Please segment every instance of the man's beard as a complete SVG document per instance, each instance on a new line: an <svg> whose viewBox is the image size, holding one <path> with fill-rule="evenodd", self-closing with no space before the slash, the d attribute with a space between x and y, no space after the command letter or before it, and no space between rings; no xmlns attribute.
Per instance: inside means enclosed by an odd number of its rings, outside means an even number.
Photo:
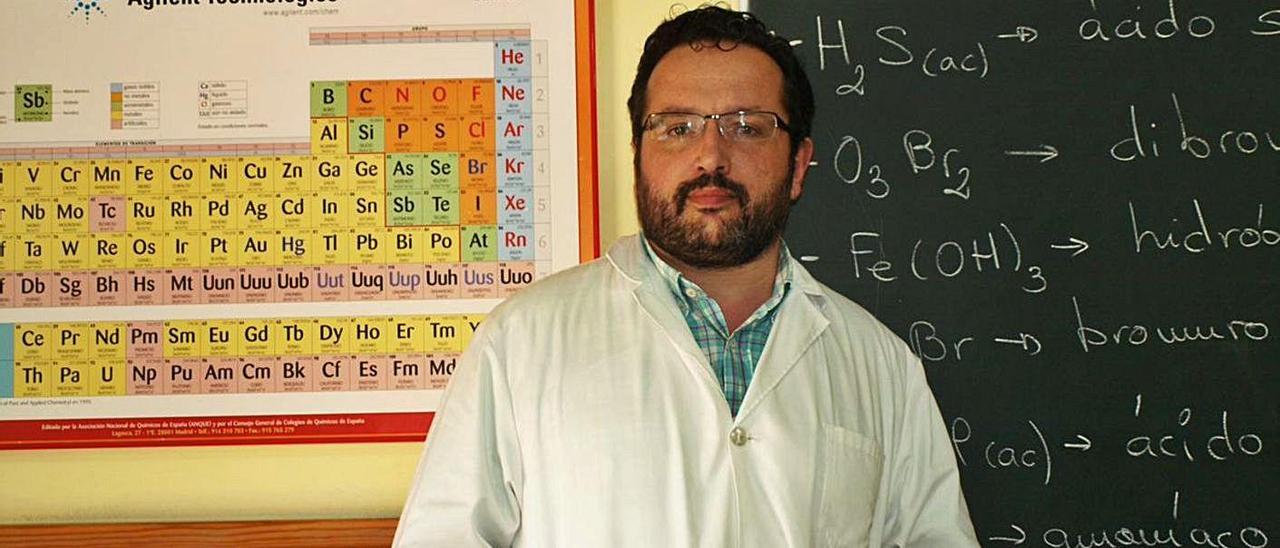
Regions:
<svg viewBox="0 0 1280 548"><path fill-rule="evenodd" d="M785 178L757 196L750 196L743 185L719 173L703 175L679 184L672 200L655 194L641 172L637 169L636 196L640 222L646 238L681 262L697 268L726 268L745 264L757 258L783 232L789 213L791 202L788 191L793 165ZM739 216L718 221L709 218L690 219L683 217L689 195L696 190L709 187L720 188L732 194L739 204ZM707 230L708 223L723 223L719 229Z"/></svg>

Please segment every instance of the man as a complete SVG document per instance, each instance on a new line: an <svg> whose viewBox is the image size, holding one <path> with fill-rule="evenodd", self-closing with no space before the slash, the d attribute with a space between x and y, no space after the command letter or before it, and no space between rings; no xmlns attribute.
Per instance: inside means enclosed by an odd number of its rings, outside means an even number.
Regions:
<svg viewBox="0 0 1280 548"><path fill-rule="evenodd" d="M549 277L499 306L477 332L441 403L395 543L420 546L975 546L952 451L919 362L900 340L856 305L814 280L787 252L780 237L791 204L800 197L813 148L809 135L814 103L807 79L786 40L772 36L753 16L706 7L665 22L647 40L630 99L637 197L644 237L623 238L602 259Z"/></svg>

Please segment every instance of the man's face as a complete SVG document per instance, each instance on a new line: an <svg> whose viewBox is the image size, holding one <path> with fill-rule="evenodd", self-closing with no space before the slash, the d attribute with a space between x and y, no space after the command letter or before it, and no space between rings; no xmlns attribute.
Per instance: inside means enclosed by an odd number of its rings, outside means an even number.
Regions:
<svg viewBox="0 0 1280 548"><path fill-rule="evenodd" d="M730 141L718 132L715 124L729 121L709 121L701 136L678 145L653 140L652 135L642 135L636 165L636 195L642 229L653 244L688 265L703 268L722 268L740 265L755 259L777 239L785 224L791 203L800 197L804 175L812 153L812 142L806 139L792 156L789 136L781 128L773 138L758 142ZM711 45L697 49L679 45L660 60L648 82L646 114L665 112L695 113L704 115L740 111L769 111L787 117L782 95L782 73L770 57L756 48L744 45L725 52Z"/></svg>

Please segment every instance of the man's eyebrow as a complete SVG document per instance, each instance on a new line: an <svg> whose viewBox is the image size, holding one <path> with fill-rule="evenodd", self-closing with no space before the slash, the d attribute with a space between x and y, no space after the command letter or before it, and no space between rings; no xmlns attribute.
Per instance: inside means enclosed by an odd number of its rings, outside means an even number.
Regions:
<svg viewBox="0 0 1280 548"><path fill-rule="evenodd" d="M650 113L679 113L704 114L715 114L732 113L742 111L746 112L755 111L768 111L768 109L756 104L738 105L730 107L729 109L714 113L710 112L702 113L696 109L683 105L678 105L660 109L655 109Z"/></svg>

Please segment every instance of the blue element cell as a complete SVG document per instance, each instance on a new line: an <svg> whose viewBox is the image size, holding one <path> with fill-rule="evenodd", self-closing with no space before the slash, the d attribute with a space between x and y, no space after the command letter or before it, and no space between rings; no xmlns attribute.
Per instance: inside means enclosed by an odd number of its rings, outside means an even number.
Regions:
<svg viewBox="0 0 1280 548"><path fill-rule="evenodd" d="M522 261L535 259L535 241L534 228L531 223L511 225L499 225L498 230L499 247L498 256L498 261Z"/></svg>
<svg viewBox="0 0 1280 548"><path fill-rule="evenodd" d="M533 64L531 42L526 41L501 41L495 42L494 74L495 78L512 77L529 77L532 73L531 68Z"/></svg>

